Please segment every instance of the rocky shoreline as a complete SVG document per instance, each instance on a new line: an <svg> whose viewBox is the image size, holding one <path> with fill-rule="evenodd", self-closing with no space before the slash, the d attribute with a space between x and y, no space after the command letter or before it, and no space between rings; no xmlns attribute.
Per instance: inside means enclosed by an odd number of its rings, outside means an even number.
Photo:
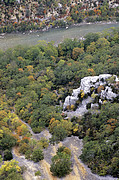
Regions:
<svg viewBox="0 0 119 180"><path fill-rule="evenodd" d="M75 23L65 27L59 27L61 26L55 27L50 27L46 26L45 28L37 30L33 30L22 32L18 32L20 31L8 33L7 32L5 33L0 33L0 38L4 38L6 34L24 34L22 35L26 34L30 34L38 32L44 32L48 31L52 29L58 29L63 28L61 29L66 29L74 27L78 27L86 25L90 25L97 24L98 25L103 24L101 25L108 24L112 24L112 25L116 23L117 25L119 22L115 21L95 21L97 22L92 22L86 23L88 22L76 23L75 25Z"/></svg>

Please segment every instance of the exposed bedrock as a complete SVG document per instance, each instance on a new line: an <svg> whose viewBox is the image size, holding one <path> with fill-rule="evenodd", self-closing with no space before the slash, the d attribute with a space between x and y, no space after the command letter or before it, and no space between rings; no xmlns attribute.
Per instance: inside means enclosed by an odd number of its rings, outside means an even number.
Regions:
<svg viewBox="0 0 119 180"><path fill-rule="evenodd" d="M74 115L78 116L84 114L87 110L86 106L87 106L88 103L91 103L91 107L98 107L98 104L95 105L93 100L94 100L96 96L98 96L98 103L102 103L105 100L109 100L111 101L119 95L116 93L115 93L114 89L118 83L119 81L118 77L116 75L106 74L102 74L98 76L91 76L85 77L82 79L81 80L80 87L76 89L74 89L72 95L65 98L65 101L63 106L63 110L68 110L67 113L67 115L72 113L73 117ZM74 105L74 106L77 105L77 101L79 103L78 107L74 110L76 111L69 111L70 107L69 110L67 107ZM95 97L93 97L94 95Z"/></svg>

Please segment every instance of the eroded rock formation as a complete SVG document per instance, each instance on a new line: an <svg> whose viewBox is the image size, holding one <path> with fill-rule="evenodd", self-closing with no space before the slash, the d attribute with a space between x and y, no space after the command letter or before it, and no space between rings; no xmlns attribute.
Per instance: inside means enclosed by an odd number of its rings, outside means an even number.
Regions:
<svg viewBox="0 0 119 180"><path fill-rule="evenodd" d="M92 107L98 107L98 104L101 104L107 101L113 101L116 97L118 100L118 89L119 88L115 87L119 85L119 80L117 76L116 75L106 74L102 74L98 76L94 76L84 77L85 78L81 79L81 83L79 88L73 90L73 92L71 96L67 96L65 99L65 101L63 107L64 110L70 110L73 108L70 108L73 104L73 107L76 110L72 112L73 117L74 115L78 116L81 115L88 110L87 105L88 103L92 103L89 105ZM70 111L67 113L71 115L71 111Z"/></svg>

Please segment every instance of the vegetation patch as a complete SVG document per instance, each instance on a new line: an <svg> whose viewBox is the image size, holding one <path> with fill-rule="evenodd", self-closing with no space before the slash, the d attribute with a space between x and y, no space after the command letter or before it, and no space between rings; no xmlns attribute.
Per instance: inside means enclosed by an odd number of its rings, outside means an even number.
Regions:
<svg viewBox="0 0 119 180"><path fill-rule="evenodd" d="M21 154L24 154L27 159L37 162L44 158L43 151L49 144L49 140L43 138L39 140L35 140L31 138L31 134L26 124L21 121L20 118L29 125L35 133L40 133L44 128L48 128L53 137L50 140L51 143L62 141L68 136L75 135L80 138L84 138L84 147L81 159L96 173L100 175L111 175L118 178L118 139L117 135L119 126L118 121L119 112L118 97L109 102L104 100L102 104L100 102L100 114L98 110L94 115L90 111L81 118L80 117L69 120L62 112L62 107L65 97L71 94L72 90L79 87L81 79L87 76L92 76L102 74L112 74L119 75L119 29L111 29L101 34L96 33L96 34L91 33L85 36L85 40L67 39L56 47L53 42L47 43L43 41L39 42L36 46L28 47L18 46L13 49L9 49L6 51L0 51L0 131L0 161L5 160L11 160L12 156L11 151L14 146L18 146ZM53 158L51 168L53 175L61 177L71 172L71 156L64 151L65 147L61 152L58 150L56 157ZM93 88L91 93L95 103L99 103L99 96L94 94L100 93L106 86L101 86L95 93ZM114 92L119 93L119 84L113 78L108 80ZM78 100L76 107L70 106L71 110L74 110L83 99L87 98L83 92L80 93L80 101ZM1 174L5 178L11 173L6 171ZM91 108L89 104L87 108ZM64 169L61 171L62 165ZM12 175L16 174L17 170Z"/></svg>
<svg viewBox="0 0 119 180"><path fill-rule="evenodd" d="M58 148L56 155L52 158L52 162L50 170L53 174L55 176L61 177L60 178L65 176L71 172L71 153L70 149L66 148L68 147L61 146L63 147Z"/></svg>

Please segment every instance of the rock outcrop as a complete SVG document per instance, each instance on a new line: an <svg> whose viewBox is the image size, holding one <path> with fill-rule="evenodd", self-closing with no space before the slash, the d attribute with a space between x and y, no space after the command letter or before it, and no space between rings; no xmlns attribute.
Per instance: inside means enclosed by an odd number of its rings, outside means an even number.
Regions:
<svg viewBox="0 0 119 180"><path fill-rule="evenodd" d="M92 103L91 106L91 107L95 107L94 100L97 96L98 102L95 102L95 103L103 103L104 99L105 100L113 101L116 97L117 99L118 93L114 93L116 92L115 89L116 84L118 84L119 80L117 76L116 75L106 74L102 74L98 76L94 76L84 77L85 78L81 79L81 83L79 88L73 90L73 92L71 96L67 96L65 99L65 101L63 107L64 110L71 109L69 108L73 105L74 107L77 103L77 100L79 104L77 108L75 111L77 115L81 115L87 110L86 106L88 103ZM96 108L99 106L96 104ZM83 108L83 112L81 111Z"/></svg>

